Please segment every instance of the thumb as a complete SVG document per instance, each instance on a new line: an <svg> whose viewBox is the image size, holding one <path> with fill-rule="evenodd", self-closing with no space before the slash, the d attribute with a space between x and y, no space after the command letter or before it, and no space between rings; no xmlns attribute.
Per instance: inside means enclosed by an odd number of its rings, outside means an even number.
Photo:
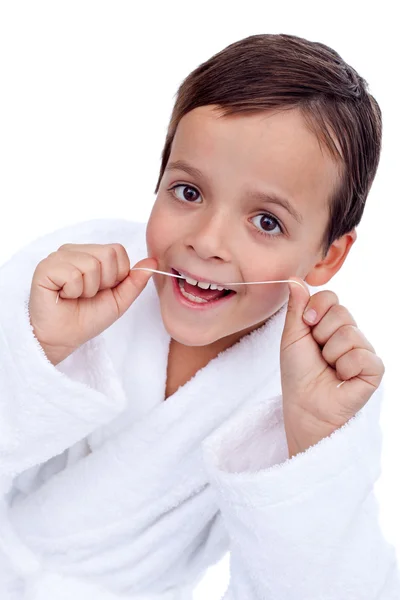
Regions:
<svg viewBox="0 0 400 600"><path fill-rule="evenodd" d="M292 276L290 279L294 283L289 283L289 295L287 311L284 329L282 338L286 340L285 346L295 341L305 333L305 329L309 330L308 326L304 323L303 316L304 311L308 303L310 296L309 291L305 283L301 278Z"/></svg>
<svg viewBox="0 0 400 600"><path fill-rule="evenodd" d="M115 300L118 306L120 317L126 311L141 293L154 273L150 271L138 270L133 270L131 269L125 279L116 286L113 290ZM158 265L156 258L145 258L136 263L133 267L142 267L152 269L157 269Z"/></svg>

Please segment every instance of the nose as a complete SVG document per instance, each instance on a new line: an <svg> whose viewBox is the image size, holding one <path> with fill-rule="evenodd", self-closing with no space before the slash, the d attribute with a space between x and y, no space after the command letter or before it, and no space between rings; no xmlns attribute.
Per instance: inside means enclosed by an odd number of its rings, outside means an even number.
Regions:
<svg viewBox="0 0 400 600"><path fill-rule="evenodd" d="M195 219L184 237L184 242L187 248L192 249L201 259L206 260L214 259L230 263L232 256L230 248L233 241L232 231L230 231L230 220L225 210L218 213L213 213L196 215Z"/></svg>

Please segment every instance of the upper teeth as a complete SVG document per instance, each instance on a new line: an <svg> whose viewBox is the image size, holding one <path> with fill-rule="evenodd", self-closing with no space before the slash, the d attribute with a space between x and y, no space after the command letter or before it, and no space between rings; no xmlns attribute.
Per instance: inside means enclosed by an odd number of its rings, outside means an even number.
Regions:
<svg viewBox="0 0 400 600"><path fill-rule="evenodd" d="M194 286L196 285L201 288L204 289L209 289L223 291L221 290L226 290L228 289L213 283L203 282L199 282L184 275L185 274L178 273L183 277L184 277L189 284Z"/></svg>

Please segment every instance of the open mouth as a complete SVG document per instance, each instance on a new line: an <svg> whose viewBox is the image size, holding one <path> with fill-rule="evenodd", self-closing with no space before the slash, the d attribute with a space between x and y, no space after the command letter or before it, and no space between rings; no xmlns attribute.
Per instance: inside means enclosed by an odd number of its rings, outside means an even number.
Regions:
<svg viewBox="0 0 400 600"><path fill-rule="evenodd" d="M192 305L197 305L197 307L201 308L212 305L220 304L227 299L236 295L236 291L225 289L211 289L209 286L207 290L201 287L196 282L196 285L191 284L185 279L181 279L173 278L173 283L175 291L179 294L180 298L185 300ZM178 271L172 268L171 270L173 274L181 275Z"/></svg>

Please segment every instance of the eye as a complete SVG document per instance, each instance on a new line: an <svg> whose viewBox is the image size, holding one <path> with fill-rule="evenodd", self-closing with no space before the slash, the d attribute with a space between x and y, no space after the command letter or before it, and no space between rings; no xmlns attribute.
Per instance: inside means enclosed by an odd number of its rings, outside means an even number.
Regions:
<svg viewBox="0 0 400 600"><path fill-rule="evenodd" d="M261 218L261 229L256 228L256 232L264 236L272 237L276 237L284 233L284 230L279 221L275 217L268 213L264 213L252 218L254 219ZM167 190L173 197L175 199L183 203L197 203L193 200L201 199L201 195L197 188L187 184L176 184ZM179 188L183 188L182 194L183 198L179 197L175 191ZM275 231L277 227L279 231Z"/></svg>
<svg viewBox="0 0 400 600"><path fill-rule="evenodd" d="M257 229L257 233L259 233L262 235L272 237L276 237L284 233L282 227L277 219L271 215L267 213L262 214L258 215L253 219L261 219L260 224L263 229ZM272 233L278 226L279 231Z"/></svg>
<svg viewBox="0 0 400 600"><path fill-rule="evenodd" d="M192 203L193 203L193 199L197 199L193 197L193 193L195 194L199 194L198 190L192 186L185 184L177 184L168 189L168 190L173 196L175 198L182 202L187 203L187 202ZM184 188L182 194L183 192L184 199L178 197L174 190L178 188Z"/></svg>

